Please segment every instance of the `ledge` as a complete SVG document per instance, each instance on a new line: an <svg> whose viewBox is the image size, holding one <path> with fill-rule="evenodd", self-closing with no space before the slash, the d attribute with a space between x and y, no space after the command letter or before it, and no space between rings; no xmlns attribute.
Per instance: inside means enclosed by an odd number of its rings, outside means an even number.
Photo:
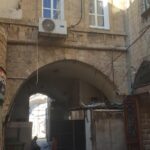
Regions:
<svg viewBox="0 0 150 150"><path fill-rule="evenodd" d="M21 20L18 19L10 19L0 18L0 23L7 24L17 25L24 26L34 27L38 27L38 24L37 26L38 23L35 23L34 21L34 23L30 21L24 20L19 19Z"/></svg>
<svg viewBox="0 0 150 150"><path fill-rule="evenodd" d="M126 52L126 47L120 47L110 46L112 45L108 46L96 46L98 45L93 46L89 45L91 44L87 45L87 44L85 45L81 43L73 43L69 44L69 43L60 44L56 43L52 43L40 41L37 43L37 41L29 40L12 40L12 39L10 40L9 38L8 43L8 44L13 45L17 45L15 44L22 45L37 45L38 43L39 47L40 45L43 46L51 46L55 47L70 48L76 49L87 50L106 50L111 51L113 50L122 52Z"/></svg>
<svg viewBox="0 0 150 150"><path fill-rule="evenodd" d="M99 31L99 32L88 30L72 29L69 29L69 31L77 32L84 33L98 34L104 34L108 35L121 36L127 36L127 34L119 32L114 33L116 32L109 32Z"/></svg>
<svg viewBox="0 0 150 150"><path fill-rule="evenodd" d="M10 19L0 18L0 23L7 24L9 24L21 26L25 26L38 28L38 21L36 22L25 20L14 19ZM90 28L90 30L85 29L87 30L83 29L85 30L83 30L76 28L71 28L67 30L70 31L83 33L87 33L102 34L110 35L121 36L127 36L126 33L120 32L112 32L98 31L93 30L93 32Z"/></svg>

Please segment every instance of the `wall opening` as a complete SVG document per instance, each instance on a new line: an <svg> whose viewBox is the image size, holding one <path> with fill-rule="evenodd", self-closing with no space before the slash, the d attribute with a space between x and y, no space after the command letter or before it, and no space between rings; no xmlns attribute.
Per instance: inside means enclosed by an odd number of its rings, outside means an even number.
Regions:
<svg viewBox="0 0 150 150"><path fill-rule="evenodd" d="M31 95L29 99L29 121L32 122L32 139L35 135L36 136L39 138L46 138L46 120L48 117L48 100L49 100L48 96L38 93L37 94Z"/></svg>

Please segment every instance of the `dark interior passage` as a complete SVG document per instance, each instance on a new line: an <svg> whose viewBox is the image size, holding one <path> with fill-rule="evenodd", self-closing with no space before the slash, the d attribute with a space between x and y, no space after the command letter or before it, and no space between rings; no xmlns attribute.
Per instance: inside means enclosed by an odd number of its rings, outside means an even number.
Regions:
<svg viewBox="0 0 150 150"><path fill-rule="evenodd" d="M85 129L84 120L66 120L62 121L52 121L51 124L51 137L55 137L58 143L58 150L85 150Z"/></svg>

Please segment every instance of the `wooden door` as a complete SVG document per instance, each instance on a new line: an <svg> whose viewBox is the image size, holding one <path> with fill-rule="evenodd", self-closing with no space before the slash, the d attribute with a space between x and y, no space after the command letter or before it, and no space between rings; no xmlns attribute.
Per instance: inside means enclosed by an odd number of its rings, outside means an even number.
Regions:
<svg viewBox="0 0 150 150"><path fill-rule="evenodd" d="M125 123L125 128L126 136L127 146L128 150L141 150L140 134L139 113L139 107L138 102L139 98L136 94L136 96L129 96L125 99L124 104Z"/></svg>

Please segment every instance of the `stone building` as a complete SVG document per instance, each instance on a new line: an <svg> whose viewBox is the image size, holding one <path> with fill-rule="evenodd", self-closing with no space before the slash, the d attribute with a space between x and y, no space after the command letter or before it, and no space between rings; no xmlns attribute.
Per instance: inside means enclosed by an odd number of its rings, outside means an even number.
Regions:
<svg viewBox="0 0 150 150"><path fill-rule="evenodd" d="M126 102L127 107L125 107L126 109L127 125L132 120L128 118L134 118L131 126L127 126L127 134L128 147L138 149L145 149L145 150L149 149L150 145L149 140L149 125L150 127L149 121L150 117L149 106L150 106L149 102L150 98L149 99L149 94L150 86L149 88L150 80L150 65L149 61L150 47L150 30L149 32L150 24L150 16L149 18L150 12L149 13L150 3L149 1L138 1L134 0L136 1L131 1L127 10L127 14L128 18L127 19L128 37L129 37L127 42L129 43L127 49L128 49L127 53L128 57L127 56L128 63L127 68L129 75L129 82L131 85L130 96L127 97ZM129 132L134 125L134 129L135 127L134 133L128 132L128 130ZM128 110L132 107L132 111Z"/></svg>
<svg viewBox="0 0 150 150"><path fill-rule="evenodd" d="M126 142L125 137L132 136L128 131L128 125L131 121L127 106L125 110L126 122L124 118L122 103L127 95L134 95L127 97L125 105L130 107L129 102L133 99L141 106L140 113L135 112L135 118L146 118L142 120L147 126L149 118L147 105L150 94L144 93L149 91L148 83L150 80L148 75L149 71L142 76L143 69L149 66L149 5L149 1L139 0L78 0L74 1L68 0L11 0L11 2L7 0L1 0L0 11L0 66L5 80L6 75L6 88L5 97L1 104L0 132L2 136L0 140L1 149L10 149L14 146L18 145L28 149L31 141L31 128L32 124L29 121L29 97L34 94L39 93L44 94L53 99L52 106L48 112L47 135L48 141L52 136L57 135L59 142L59 149L75 149L97 150L101 149L116 150L126 150ZM140 148L144 147L148 149L148 128L139 128L140 121L131 125L138 125L138 138L134 143L130 142L130 138L126 138L129 142L128 146L134 147L136 144ZM143 98L147 100L139 100ZM145 143L144 138L147 138ZM126 126L126 133L124 129Z"/></svg>

